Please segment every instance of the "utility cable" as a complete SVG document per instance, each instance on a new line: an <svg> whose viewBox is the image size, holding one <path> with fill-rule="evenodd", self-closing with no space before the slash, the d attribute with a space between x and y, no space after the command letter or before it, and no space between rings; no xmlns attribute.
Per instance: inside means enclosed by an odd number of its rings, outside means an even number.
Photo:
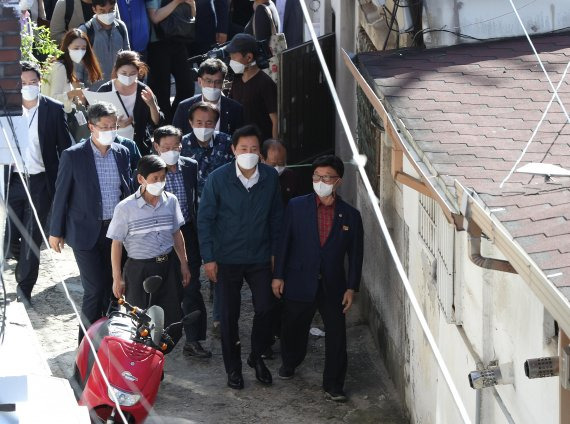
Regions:
<svg viewBox="0 0 570 424"><path fill-rule="evenodd" d="M306 6L303 0L299 0L310 35L333 99L335 103L337 113L341 122L353 155L354 160L364 184L370 201L384 236L385 240L412 306L434 355L460 414L465 423L471 423L469 416L441 353L433 336L406 274L384 219L372 187L365 170L366 157L360 154L355 142L329 70L313 26Z"/></svg>
<svg viewBox="0 0 570 424"><path fill-rule="evenodd" d="M61 275L57 266L57 261L54 257L47 238L32 199L31 194L22 170L18 161L11 142L1 120L0 121L0 126L9 149L17 170L20 177L30 204L31 209L43 239L47 247L48 254L56 272L58 278L62 284L66 296L70 302L80 326L89 344L94 357L95 362L107 387L113 401L123 422L128 422L121 408L114 391L104 371L93 342L89 336L85 327L81 319L77 308L69 293L67 285ZM13 131L13 135L17 140L17 135Z"/></svg>
<svg viewBox="0 0 570 424"><path fill-rule="evenodd" d="M515 171L515 169L521 161L532 143L550 108L555 98L556 98L565 115L568 122L570 122L570 117L562 101L559 96L558 91L564 80L570 68L570 61L567 65L561 78L556 87L554 87L552 82L532 41L512 0L509 1L526 37L553 91L552 96L529 140L523 149L519 157L507 175L500 184L501 189Z"/></svg>

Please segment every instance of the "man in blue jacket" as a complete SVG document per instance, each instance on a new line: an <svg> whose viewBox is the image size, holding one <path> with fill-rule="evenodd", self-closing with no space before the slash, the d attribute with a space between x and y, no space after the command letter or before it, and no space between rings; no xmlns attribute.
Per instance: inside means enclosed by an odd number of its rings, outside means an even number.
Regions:
<svg viewBox="0 0 570 424"><path fill-rule="evenodd" d="M328 399L336 401L347 401L343 389L347 366L345 315L352 305L354 292L359 288L363 258L363 229L360 213L337 196L336 189L340 184L344 171L343 162L332 154L315 159L312 165L314 193L292 199L288 204L282 236L275 263L275 270L272 288L276 298L284 298L281 342L283 363L279 371L279 378L292 379L296 367L300 365L306 354L309 329L317 308L323 319L326 331L325 346L325 364L323 376L323 388ZM348 275L343 266L348 255Z"/></svg>
<svg viewBox="0 0 570 424"><path fill-rule="evenodd" d="M261 356L271 342L271 315L275 302L271 289L272 265L278 242L282 223L282 205L277 172L273 168L259 162L260 144L261 135L255 126L249 125L235 131L232 138L232 150L237 160L217 169L208 176L200 201L198 216L198 232L202 256L208 278L220 285L219 289L221 310L221 332L223 359L228 378L228 387L241 390L244 386L238 323L241 299L240 293L244 278L250 286L254 308L254 316L251 337L251 353L247 362L250 367L254 368L257 380L266 385L272 384L272 377Z"/></svg>

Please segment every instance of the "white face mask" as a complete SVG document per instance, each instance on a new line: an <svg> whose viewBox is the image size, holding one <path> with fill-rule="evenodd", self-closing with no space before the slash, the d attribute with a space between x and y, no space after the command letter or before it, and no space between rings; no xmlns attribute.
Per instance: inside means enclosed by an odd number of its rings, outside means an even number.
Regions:
<svg viewBox="0 0 570 424"><path fill-rule="evenodd" d="M215 130L215 128L193 128L193 131L198 140L204 142L209 141L212 137Z"/></svg>
<svg viewBox="0 0 570 424"><path fill-rule="evenodd" d="M209 87L202 87L202 91L203 97L207 100L212 102L216 102L220 99L221 95L221 89L217 88Z"/></svg>
<svg viewBox="0 0 570 424"><path fill-rule="evenodd" d="M157 197L161 195L164 190L165 185L165 181L161 182L157 182L149 184L147 183L146 187L146 191L150 194Z"/></svg>
<svg viewBox="0 0 570 424"><path fill-rule="evenodd" d="M239 62L232 59L231 61L230 59L230 66L234 73L237 74L243 74L243 73L245 69L245 65Z"/></svg>
<svg viewBox="0 0 570 424"><path fill-rule="evenodd" d="M120 74L116 76L118 77L117 78L120 83L126 86L130 86L131 85L137 81L137 75L129 76L128 76Z"/></svg>
<svg viewBox="0 0 570 424"><path fill-rule="evenodd" d="M111 130L107 131L99 131L97 141L101 144L105 146L108 146L112 144L112 143L115 139L117 135L117 131L115 130Z"/></svg>
<svg viewBox="0 0 570 424"><path fill-rule="evenodd" d="M286 167L284 166L276 166L273 168L275 168L279 175L281 175L284 171Z"/></svg>
<svg viewBox="0 0 570 424"><path fill-rule="evenodd" d="M37 98L40 90L38 85L28 85L21 88L21 92L23 99L27 101L31 101Z"/></svg>
<svg viewBox="0 0 570 424"><path fill-rule="evenodd" d="M180 153L179 151L175 151L171 150L166 152L160 153L160 157L164 160L167 165L172 165L177 164L179 159Z"/></svg>
<svg viewBox="0 0 570 424"><path fill-rule="evenodd" d="M239 166L242 168L247 170L255 168L259 160L259 155L254 153L243 153L236 156L236 160Z"/></svg>
<svg viewBox="0 0 570 424"><path fill-rule="evenodd" d="M77 50L73 50L69 49L68 52L70 57L72 61L76 63L80 63L85 55L86 54L86 50L79 49Z"/></svg>
<svg viewBox="0 0 570 424"><path fill-rule="evenodd" d="M98 14L96 15L98 20L102 23L106 25L110 25L114 22L115 18L115 13L113 12L105 14Z"/></svg>
<svg viewBox="0 0 570 424"><path fill-rule="evenodd" d="M313 182L313 186L314 190L319 197L327 197L331 195L333 191L334 184L327 184L321 181L317 182L317 183Z"/></svg>

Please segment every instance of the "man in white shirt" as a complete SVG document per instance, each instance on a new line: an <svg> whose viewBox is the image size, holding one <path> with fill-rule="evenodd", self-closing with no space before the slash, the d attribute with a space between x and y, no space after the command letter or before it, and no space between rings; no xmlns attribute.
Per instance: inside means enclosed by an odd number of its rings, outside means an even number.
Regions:
<svg viewBox="0 0 570 424"><path fill-rule="evenodd" d="M10 250L10 256L17 260L15 275L18 284L17 291L19 299L28 303L31 298L31 293L38 276L39 262L39 250L42 240L40 229L36 221L24 184L28 187L32 201L42 226L45 226L54 193L60 154L71 145L71 141L62 104L40 94L41 74L37 65L27 62L22 62L22 94L23 116L28 127L28 143L20 143L20 150L23 161L23 169L11 166L8 173L8 184L7 196L10 209L9 220L9 230L5 241Z"/></svg>

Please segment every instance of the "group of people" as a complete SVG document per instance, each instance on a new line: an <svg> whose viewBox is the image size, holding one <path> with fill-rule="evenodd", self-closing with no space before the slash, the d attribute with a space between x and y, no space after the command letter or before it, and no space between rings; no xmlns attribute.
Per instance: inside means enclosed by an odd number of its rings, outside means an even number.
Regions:
<svg viewBox="0 0 570 424"><path fill-rule="evenodd" d="M64 32L61 43L62 56L55 62L49 75L44 77L34 63L22 62L23 115L28 125L28 143L22 154L23 167L12 167L8 173L7 198L11 209L9 254L16 259L17 296L28 303L38 276L41 227L49 228L49 246L59 253L66 244L73 249L84 291L80 316L85 329L106 313L111 298L124 296L129 303L146 307L148 298L141 284L147 276L160 275L164 281L151 300L165 309L165 325L181 320L181 316L200 310L200 318L185 326L184 354L207 359L212 354L199 343L207 338L207 315L200 282L201 266L214 288L213 326L220 334L228 387L244 388L239 325L242 284L249 283L254 309L250 353L246 361L262 384L272 384L272 375L264 362L276 337L280 337L282 364L278 372L280 379L290 379L305 357L310 325L316 311L320 311L326 330L323 388L330 400L345 401L344 384L347 364L345 316L359 287L363 254L363 232L360 214L336 194L344 173L344 163L333 154L317 158L312 165L313 192L299 197L294 172L286 167L286 147L278 139L276 83L256 65L257 39L248 33L237 33L226 47L235 76L228 98L222 92L228 68L220 59L207 59L199 65L197 83L202 93L192 96L177 87L178 104L152 91L153 74L171 74L170 61L181 53L171 46L159 48L162 59L152 62L152 40L147 48L148 65L129 46L123 23L117 19L114 0L75 0L75 12L88 16L88 3L94 15L84 23ZM191 0L146 1L148 16L152 22L162 20L178 3L195 3ZM82 88L117 92L123 111L106 102L87 105ZM70 115L84 115L84 136L70 135ZM223 42L227 30L217 27L216 42ZM41 225L35 223L32 204L37 211ZM195 1L196 19L200 13L200 0ZM24 185L28 186L32 201L30 205ZM271 2L254 0L258 7ZM172 338L177 342L182 336L182 331ZM65 26L78 24L72 18ZM277 22L279 16L267 8ZM258 24L254 14L252 25Z"/></svg>

